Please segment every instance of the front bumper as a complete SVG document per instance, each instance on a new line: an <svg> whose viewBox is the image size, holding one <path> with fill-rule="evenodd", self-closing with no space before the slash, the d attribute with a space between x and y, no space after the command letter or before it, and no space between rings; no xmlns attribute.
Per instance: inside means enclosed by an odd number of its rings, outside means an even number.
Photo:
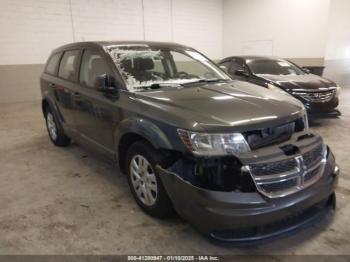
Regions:
<svg viewBox="0 0 350 262"><path fill-rule="evenodd" d="M203 233L217 240L239 243L249 241L259 241L264 239L276 237L285 233L290 232L307 224L322 216L333 206L335 201L334 192L338 179L339 170L336 164L331 151L327 158L326 166L321 177L316 183L311 186L293 194L279 198L268 198L257 192L248 193L213 191L194 186L189 182L181 178L179 175L164 169L159 166L157 168L163 183L179 215L186 219Z"/></svg>
<svg viewBox="0 0 350 262"><path fill-rule="evenodd" d="M322 102L313 102L307 101L299 97L296 97L304 104L307 111L309 115L314 116L339 116L340 114L339 110L336 109L339 104L339 100L338 97L333 97L330 101Z"/></svg>

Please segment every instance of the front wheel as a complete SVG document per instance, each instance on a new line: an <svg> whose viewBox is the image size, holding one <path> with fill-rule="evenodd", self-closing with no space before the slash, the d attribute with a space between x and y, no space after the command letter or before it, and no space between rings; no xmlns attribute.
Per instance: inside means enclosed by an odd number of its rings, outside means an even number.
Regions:
<svg viewBox="0 0 350 262"><path fill-rule="evenodd" d="M173 208L171 202L155 168L157 164L162 164L162 158L152 146L145 142L139 141L132 144L128 151L126 162L128 181L131 191L138 205L147 213L158 218L167 217L173 213Z"/></svg>

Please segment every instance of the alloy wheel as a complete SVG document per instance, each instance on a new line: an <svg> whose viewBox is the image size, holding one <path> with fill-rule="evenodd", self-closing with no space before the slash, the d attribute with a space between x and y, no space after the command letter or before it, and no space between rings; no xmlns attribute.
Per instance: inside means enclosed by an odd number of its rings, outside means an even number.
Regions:
<svg viewBox="0 0 350 262"><path fill-rule="evenodd" d="M157 180L154 171L152 167L146 158L141 155L136 155L131 159L130 166L130 176L133 187L138 198L142 203L148 206L152 206L156 201L158 193Z"/></svg>
<svg viewBox="0 0 350 262"><path fill-rule="evenodd" d="M53 115L49 112L48 111L46 119L48 131L49 131L49 134L52 139L53 140L55 141L56 140L58 135L57 134L57 128Z"/></svg>

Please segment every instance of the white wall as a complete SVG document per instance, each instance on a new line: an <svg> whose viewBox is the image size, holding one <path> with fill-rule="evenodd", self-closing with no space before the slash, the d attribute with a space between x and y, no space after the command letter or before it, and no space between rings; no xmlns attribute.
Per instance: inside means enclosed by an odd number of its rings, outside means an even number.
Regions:
<svg viewBox="0 0 350 262"><path fill-rule="evenodd" d="M222 15L223 11L222 0L91 0L0 0L0 65L17 64L41 64L45 62L51 50L58 46L75 41L104 40L152 40L177 42L195 47L214 59L222 58Z"/></svg>
<svg viewBox="0 0 350 262"><path fill-rule="evenodd" d="M173 29L174 41L177 42L184 43L197 49L212 59L221 59L223 55L222 46L223 48L223 24L222 26L223 18L223 2L220 0L202 1L204 0L173 0Z"/></svg>
<svg viewBox="0 0 350 262"><path fill-rule="evenodd" d="M142 1L138 0L120 0L116 1L108 0L71 0L72 15L72 19L75 41L86 41L105 40L118 39L122 40L131 39L143 39L143 20Z"/></svg>
<svg viewBox="0 0 350 262"><path fill-rule="evenodd" d="M24 1L0 0L0 64L35 64L44 62L52 48L59 45L73 41L69 7L69 0L53 1L46 0L30 1Z"/></svg>
<svg viewBox="0 0 350 262"><path fill-rule="evenodd" d="M327 77L336 80L340 85L345 86L350 86L350 16L349 18L350 10L350 0L332 0L331 3L328 27L328 32L327 43L325 53L325 64L326 68L324 74Z"/></svg>
<svg viewBox="0 0 350 262"><path fill-rule="evenodd" d="M278 56L292 58L313 58L324 57L327 35L327 27L329 12L330 0L224 0L224 37L223 41L224 45L224 56L246 53Z"/></svg>
<svg viewBox="0 0 350 262"><path fill-rule="evenodd" d="M144 0L144 10L145 14L144 19L144 25L145 39L152 41L169 41L173 40L173 22L172 15L173 17L172 6L172 0Z"/></svg>
<svg viewBox="0 0 350 262"><path fill-rule="evenodd" d="M325 57L327 60L342 59L350 59L350 0L332 0L331 5L329 18L328 31L328 35L326 51Z"/></svg>

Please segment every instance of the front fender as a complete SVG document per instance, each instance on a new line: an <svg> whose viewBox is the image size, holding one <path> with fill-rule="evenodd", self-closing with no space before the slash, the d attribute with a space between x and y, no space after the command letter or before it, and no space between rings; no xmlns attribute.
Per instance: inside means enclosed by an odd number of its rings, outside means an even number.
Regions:
<svg viewBox="0 0 350 262"><path fill-rule="evenodd" d="M117 130L115 132L116 144L116 148L120 147L119 146L119 142L123 136L130 133L135 134L141 136L150 142L154 148L158 149L162 148L163 149L173 149L173 147L169 140L165 134L157 125L150 121L146 119L140 118L134 118L132 119L126 119L121 122L118 126Z"/></svg>

